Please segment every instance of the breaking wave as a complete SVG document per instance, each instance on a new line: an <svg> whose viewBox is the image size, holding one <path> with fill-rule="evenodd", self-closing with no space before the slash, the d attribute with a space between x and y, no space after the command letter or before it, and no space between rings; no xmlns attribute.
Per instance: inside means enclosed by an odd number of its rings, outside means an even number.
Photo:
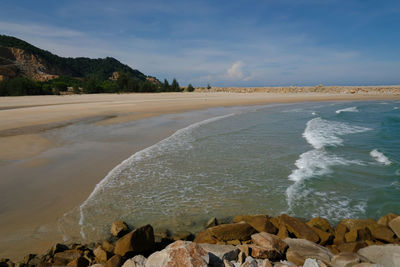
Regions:
<svg viewBox="0 0 400 267"><path fill-rule="evenodd" d="M339 114L343 112L358 112L360 111L356 108L358 107L351 107L347 108L341 109L335 111L336 114Z"/></svg>
<svg viewBox="0 0 400 267"><path fill-rule="evenodd" d="M375 149L370 152L370 156L376 160L379 163L386 165L390 165L392 162L381 152L380 152L376 149Z"/></svg>

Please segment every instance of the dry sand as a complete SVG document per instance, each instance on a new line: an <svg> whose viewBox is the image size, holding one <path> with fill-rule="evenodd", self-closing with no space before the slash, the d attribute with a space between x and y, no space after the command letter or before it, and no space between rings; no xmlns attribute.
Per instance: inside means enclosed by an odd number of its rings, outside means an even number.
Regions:
<svg viewBox="0 0 400 267"><path fill-rule="evenodd" d="M389 91L370 90L344 93L266 93L262 92L248 93L210 92L143 94L110 94L88 95L0 97L0 192L2 199L0 206L0 257L20 258L29 252L42 252L54 242L61 240L56 228L58 218L67 211L78 205L88 196L96 183L100 181L112 167L135 152L169 135L176 129L170 128L157 128L134 144L111 139L101 145L82 142L76 147L71 147L68 143L60 143L57 138L49 138L49 135L43 134L62 129L66 126L84 122L95 125L111 125L166 114L224 106L252 105L283 102L362 100L389 100L400 99L400 90ZM62 152L52 153L48 151L58 147ZM62 160L58 160L63 152Z"/></svg>

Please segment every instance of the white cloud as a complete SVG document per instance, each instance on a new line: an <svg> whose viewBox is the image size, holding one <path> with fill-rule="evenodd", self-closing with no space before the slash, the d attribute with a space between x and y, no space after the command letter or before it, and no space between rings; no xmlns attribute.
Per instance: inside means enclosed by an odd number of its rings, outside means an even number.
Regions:
<svg viewBox="0 0 400 267"><path fill-rule="evenodd" d="M227 70L227 74L228 78L232 79L233 80L242 80L244 76L242 69L242 68L244 65L242 61L237 61Z"/></svg>

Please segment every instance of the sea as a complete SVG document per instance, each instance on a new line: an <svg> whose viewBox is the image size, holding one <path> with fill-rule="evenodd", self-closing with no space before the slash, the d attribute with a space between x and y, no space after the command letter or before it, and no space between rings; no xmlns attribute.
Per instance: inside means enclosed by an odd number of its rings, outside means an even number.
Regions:
<svg viewBox="0 0 400 267"><path fill-rule="evenodd" d="M400 101L358 101L354 102L321 102L282 104L218 109L212 116L192 123L153 145L133 154L110 171L81 205L61 218L58 226L66 239L99 239L107 236L110 223L115 220L124 220L134 228L149 223L158 231L201 231L208 219L215 217L221 221L229 221L235 214L265 214L277 216L283 213L305 219L313 217L325 217L334 225L344 218L377 218L391 212L400 213Z"/></svg>

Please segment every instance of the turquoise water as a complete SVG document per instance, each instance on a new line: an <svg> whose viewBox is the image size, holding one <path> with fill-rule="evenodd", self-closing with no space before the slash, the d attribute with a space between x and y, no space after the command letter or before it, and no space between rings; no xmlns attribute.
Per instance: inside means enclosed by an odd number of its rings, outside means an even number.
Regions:
<svg viewBox="0 0 400 267"><path fill-rule="evenodd" d="M193 124L152 146L133 155L109 173L86 200L69 219L61 222L61 227L66 235L74 235L66 225L72 221L78 226L79 234L85 238L99 237L108 231L105 225L118 218L137 226L149 223L159 229L189 230L196 231L202 228L205 221L211 217L226 218L236 214L251 213L261 213L275 216L284 213L304 218L316 216L324 217L335 223L346 217L377 218L390 212L400 212L400 101L372 101L368 102L354 102L279 104L262 107L250 107Z"/></svg>

